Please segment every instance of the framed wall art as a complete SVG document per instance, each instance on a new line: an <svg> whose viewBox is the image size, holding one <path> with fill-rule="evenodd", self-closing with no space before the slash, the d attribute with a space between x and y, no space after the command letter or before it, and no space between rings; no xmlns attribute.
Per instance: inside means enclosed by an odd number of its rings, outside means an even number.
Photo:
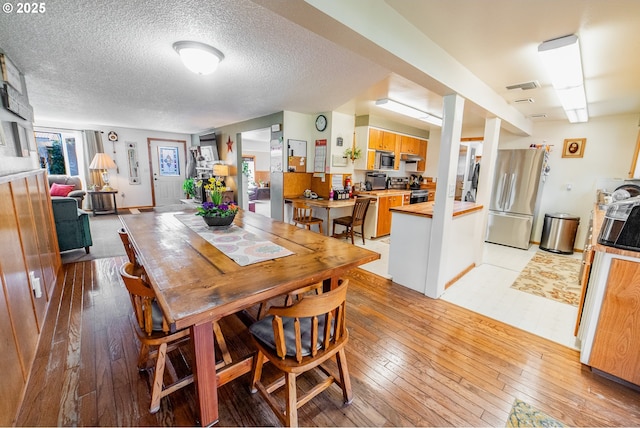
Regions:
<svg viewBox="0 0 640 428"><path fill-rule="evenodd" d="M586 138L579 138L577 139L565 139L564 142L562 156L564 158L583 158L586 142Z"/></svg>

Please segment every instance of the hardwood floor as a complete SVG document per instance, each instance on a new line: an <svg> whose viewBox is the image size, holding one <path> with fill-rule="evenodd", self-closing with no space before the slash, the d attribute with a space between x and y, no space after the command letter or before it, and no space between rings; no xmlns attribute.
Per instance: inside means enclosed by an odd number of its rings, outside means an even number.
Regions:
<svg viewBox="0 0 640 428"><path fill-rule="evenodd" d="M299 410L301 426L504 426L513 401L517 397L569 426L640 426L640 392L595 374L579 362L578 352L440 300L433 300L357 268L350 276L347 320L350 331L347 357L355 399L350 406L343 407L340 389L332 387ZM162 400L160 412L149 414L149 375L136 369L138 347L128 319L131 308L127 293L116 269L126 259L119 257L63 265L64 274L58 284L49 310L24 400L16 426L190 426L197 422L193 384ZM219 388L220 426L278 426L278 421L260 395L248 392L248 375ZM221 322L232 356L250 352L243 324L235 317L227 317ZM191 357L189 348L174 352L171 359L177 373L189 369ZM307 387L310 379L307 374L298 380L301 387Z"/></svg>

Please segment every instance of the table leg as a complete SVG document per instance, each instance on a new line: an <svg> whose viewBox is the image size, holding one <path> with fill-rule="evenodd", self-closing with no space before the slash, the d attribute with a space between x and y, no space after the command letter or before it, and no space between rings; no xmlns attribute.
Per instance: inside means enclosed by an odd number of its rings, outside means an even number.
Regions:
<svg viewBox="0 0 640 428"><path fill-rule="evenodd" d="M191 341L195 357L194 380L200 413L200 424L203 426L209 426L218 422L218 408L217 385L215 362L215 354L213 328L211 321L191 327Z"/></svg>
<svg viewBox="0 0 640 428"><path fill-rule="evenodd" d="M330 215L330 208L328 207L326 208L327 214L327 221L326 232L326 236L331 236L331 232Z"/></svg>
<svg viewBox="0 0 640 428"><path fill-rule="evenodd" d="M117 194L113 193L113 197L114 211L117 216L118 213L117 208L116 195Z"/></svg>

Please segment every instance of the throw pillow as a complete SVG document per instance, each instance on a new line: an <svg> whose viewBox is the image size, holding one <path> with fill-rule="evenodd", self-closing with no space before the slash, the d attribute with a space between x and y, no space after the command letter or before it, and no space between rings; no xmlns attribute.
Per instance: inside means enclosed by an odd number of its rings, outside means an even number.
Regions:
<svg viewBox="0 0 640 428"><path fill-rule="evenodd" d="M63 185L55 183L53 183L50 189L50 192L51 196L60 196L64 197L68 196L69 193L74 190L75 186L73 185Z"/></svg>

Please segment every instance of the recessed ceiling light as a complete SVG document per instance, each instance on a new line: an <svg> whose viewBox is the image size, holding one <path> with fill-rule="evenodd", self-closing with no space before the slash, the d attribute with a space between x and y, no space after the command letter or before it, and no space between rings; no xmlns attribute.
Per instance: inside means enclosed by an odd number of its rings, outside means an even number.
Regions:
<svg viewBox="0 0 640 428"><path fill-rule="evenodd" d="M188 41L180 41L173 44L173 48L180 56L185 66L194 73L204 75L213 73L216 69L220 61L224 60L224 55L218 50L213 47L200 42Z"/></svg>

